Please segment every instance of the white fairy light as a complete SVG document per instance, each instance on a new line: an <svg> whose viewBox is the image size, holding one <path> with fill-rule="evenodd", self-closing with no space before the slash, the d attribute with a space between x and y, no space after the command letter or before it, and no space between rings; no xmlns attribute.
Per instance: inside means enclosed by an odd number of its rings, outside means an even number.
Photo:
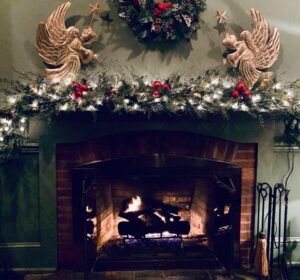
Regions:
<svg viewBox="0 0 300 280"><path fill-rule="evenodd" d="M231 107L233 110L237 110L239 107L238 103L234 103Z"/></svg>
<svg viewBox="0 0 300 280"><path fill-rule="evenodd" d="M24 132L25 131L25 127L24 126L20 126L20 128L19 128L21 132Z"/></svg>
<svg viewBox="0 0 300 280"><path fill-rule="evenodd" d="M38 106L38 101L36 100L34 100L31 105L32 107L32 108L36 109Z"/></svg>
<svg viewBox="0 0 300 280"><path fill-rule="evenodd" d="M8 132L10 128L8 127L10 126L5 126L4 129L5 132Z"/></svg>
<svg viewBox="0 0 300 280"><path fill-rule="evenodd" d="M16 97L10 97L9 96L8 101L10 104L15 104L17 100Z"/></svg>
<svg viewBox="0 0 300 280"><path fill-rule="evenodd" d="M223 95L223 91L219 89L216 91L216 95L217 94L221 96Z"/></svg>
<svg viewBox="0 0 300 280"><path fill-rule="evenodd" d="M218 85L219 83L219 78L217 77L213 78L211 81L211 85Z"/></svg>
<svg viewBox="0 0 300 280"><path fill-rule="evenodd" d="M13 125L12 124L12 120L5 119L5 124L9 126Z"/></svg>
<svg viewBox="0 0 300 280"><path fill-rule="evenodd" d="M40 90L38 90L37 95L42 96L43 94L44 93Z"/></svg>
<svg viewBox="0 0 300 280"><path fill-rule="evenodd" d="M180 108L181 110L185 110L185 105L181 105Z"/></svg>
<svg viewBox="0 0 300 280"><path fill-rule="evenodd" d="M118 89L122 87L123 86L123 82L121 81L119 81L115 86L116 89Z"/></svg>
<svg viewBox="0 0 300 280"><path fill-rule="evenodd" d="M204 110L204 107L202 105L198 105L197 108L197 110L202 111Z"/></svg>
<svg viewBox="0 0 300 280"><path fill-rule="evenodd" d="M35 87L31 87L32 92L36 94L38 91L39 90Z"/></svg>
<svg viewBox="0 0 300 280"><path fill-rule="evenodd" d="M194 105L195 103L193 99L190 99L188 100L191 105Z"/></svg>
<svg viewBox="0 0 300 280"><path fill-rule="evenodd" d="M193 95L195 97L201 97L201 94L198 92L194 92Z"/></svg>
<svg viewBox="0 0 300 280"><path fill-rule="evenodd" d="M55 78L52 80L53 84L56 84L60 82L60 79L59 78Z"/></svg>
<svg viewBox="0 0 300 280"><path fill-rule="evenodd" d="M294 96L294 92L290 90L289 89L286 93L286 97L287 96L292 98Z"/></svg>
<svg viewBox="0 0 300 280"><path fill-rule="evenodd" d="M129 104L130 100L129 99L125 99L123 100L124 104L127 104L125 105Z"/></svg>
<svg viewBox="0 0 300 280"><path fill-rule="evenodd" d="M138 110L139 109L139 105L138 104L134 104L133 109L134 110Z"/></svg>
<svg viewBox="0 0 300 280"><path fill-rule="evenodd" d="M26 121L26 118L24 117L23 116L20 120L20 121L23 125Z"/></svg>
<svg viewBox="0 0 300 280"><path fill-rule="evenodd" d="M206 95L203 97L204 101L205 101L209 103L213 102L212 101L212 100L211 96L207 95Z"/></svg>
<svg viewBox="0 0 300 280"><path fill-rule="evenodd" d="M138 87L139 85L140 84L136 81L132 81L131 84L133 87Z"/></svg>
<svg viewBox="0 0 300 280"><path fill-rule="evenodd" d="M286 101L288 100L283 100L282 103L284 107L289 107L291 105L290 102Z"/></svg>
<svg viewBox="0 0 300 280"><path fill-rule="evenodd" d="M273 87L273 89L277 90L281 90L282 88L282 84L280 83L276 83Z"/></svg>
<svg viewBox="0 0 300 280"><path fill-rule="evenodd" d="M103 105L103 104L102 100L98 99L96 103L98 105Z"/></svg>
<svg viewBox="0 0 300 280"><path fill-rule="evenodd" d="M3 142L4 141L4 137L2 136L0 136L0 141Z"/></svg>
<svg viewBox="0 0 300 280"><path fill-rule="evenodd" d="M257 95L253 95L252 98L252 102L255 103L260 101L261 99L261 95L259 94L255 94Z"/></svg>
<svg viewBox="0 0 300 280"><path fill-rule="evenodd" d="M161 98L156 98L155 97L154 102L159 103L161 100Z"/></svg>
<svg viewBox="0 0 300 280"><path fill-rule="evenodd" d="M208 83L205 83L204 86L205 89L208 89L212 86Z"/></svg>
<svg viewBox="0 0 300 280"><path fill-rule="evenodd" d="M64 82L65 86L67 86L71 85L73 79L70 77L66 78L65 77Z"/></svg>
<svg viewBox="0 0 300 280"><path fill-rule="evenodd" d="M91 88L96 89L97 87L97 83L93 82L92 82L89 84Z"/></svg>
<svg viewBox="0 0 300 280"><path fill-rule="evenodd" d="M68 108L69 107L68 103L63 104L65 105L61 105L59 109L62 111L66 111Z"/></svg>
<svg viewBox="0 0 300 280"><path fill-rule="evenodd" d="M91 111L96 111L97 109L92 105L91 105L87 107L86 110Z"/></svg>
<svg viewBox="0 0 300 280"><path fill-rule="evenodd" d="M241 110L244 111L248 111L249 109L249 107L247 105L243 104L241 106Z"/></svg>
<svg viewBox="0 0 300 280"><path fill-rule="evenodd" d="M226 104L222 102L218 104L221 106L219 107L225 107Z"/></svg>
<svg viewBox="0 0 300 280"><path fill-rule="evenodd" d="M212 97L214 100L219 99L222 97L218 94L216 93L215 92L212 96Z"/></svg>
<svg viewBox="0 0 300 280"><path fill-rule="evenodd" d="M50 94L50 98L53 100L58 100L59 98L59 96L55 94L51 95Z"/></svg>

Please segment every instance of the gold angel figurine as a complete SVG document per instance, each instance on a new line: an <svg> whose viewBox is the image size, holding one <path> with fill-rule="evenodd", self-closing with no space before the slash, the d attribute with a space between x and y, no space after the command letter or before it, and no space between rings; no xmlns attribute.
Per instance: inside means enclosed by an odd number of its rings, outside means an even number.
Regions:
<svg viewBox="0 0 300 280"><path fill-rule="evenodd" d="M260 78L261 86L265 86L272 78L272 72L263 72L260 70L264 70L272 66L278 58L280 49L280 37L278 29L275 26L270 32L268 24L263 16L256 9L251 9L251 14L253 21L253 28L252 32L247 31L243 31L240 36L241 40L239 42L234 34L230 34L225 28L225 36L222 43L227 48L236 51L226 56L226 60L231 67L239 67L239 71L245 83L250 90Z"/></svg>
<svg viewBox="0 0 300 280"><path fill-rule="evenodd" d="M92 20L90 26L84 29L81 35L76 27L73 26L66 28L65 23L65 15L71 5L71 2L66 2L58 7L48 18L45 22L41 22L38 26L36 43L39 55L40 55L45 63L50 66L45 71L46 77L50 83L56 83L64 81L67 79L74 79L80 68L82 63L87 64L97 57L92 51L84 47L84 45L89 45L96 40L97 36L95 32L92 29Z"/></svg>

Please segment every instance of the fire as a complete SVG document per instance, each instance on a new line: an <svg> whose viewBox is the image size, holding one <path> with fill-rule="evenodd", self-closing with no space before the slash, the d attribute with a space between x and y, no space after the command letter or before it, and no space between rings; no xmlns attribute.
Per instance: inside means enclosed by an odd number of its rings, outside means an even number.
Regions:
<svg viewBox="0 0 300 280"><path fill-rule="evenodd" d="M130 204L129 202L128 208L124 211L125 213L132 212L139 210L142 202L140 196L137 196L132 198Z"/></svg>

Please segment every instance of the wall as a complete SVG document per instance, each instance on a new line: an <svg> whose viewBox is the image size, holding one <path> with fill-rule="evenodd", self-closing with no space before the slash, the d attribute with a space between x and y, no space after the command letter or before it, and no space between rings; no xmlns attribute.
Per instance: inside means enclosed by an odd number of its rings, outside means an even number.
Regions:
<svg viewBox="0 0 300 280"><path fill-rule="evenodd" d="M104 67L113 71L120 67L133 67L142 74L146 74L150 79L167 77L171 73L178 71L188 74L202 71L212 67L223 69L222 62L220 38L215 28L216 22L214 17L216 9L226 9L232 28L237 31L241 31L241 26L250 28L249 8L254 7L260 10L266 17L271 24L277 25L281 33L282 45L281 54L279 60L273 68L283 80L292 80L299 77L298 65L300 64L299 43L300 4L298 0L289 0L288 5L279 0L228 0L224 1L208 0L208 8L201 16L201 27L198 31L198 39L172 47L165 46L157 50L138 43L122 20L118 18L117 14L113 7L101 0L102 11L111 11L111 15L114 20L110 25L101 21L95 24L95 30L100 36L93 48L100 56L100 70ZM55 0L0 0L0 77L19 77L14 70L42 72L44 68L43 63L36 53L35 46L35 34L38 23L45 18L63 1ZM55 160L52 155L55 151L55 141L75 141L75 135L74 124L70 123L53 128L34 120L31 125L30 137L32 142L38 142L40 151L39 156L39 183L40 197L34 203L48 202L39 214L41 222L43 242L45 250L49 249L49 259L31 265L40 268L55 267L55 232L56 220L54 183L55 185ZM220 124L212 124L208 130L203 123L199 124L172 123L173 129L191 130L195 129L214 135L216 129L219 135L238 141L247 137L260 143L259 154L261 165L257 173L258 180L274 182L281 179L283 173L287 168L286 151L276 152L273 159L272 140L273 136L272 127L270 131L258 129L253 128L253 123L246 124L236 119L228 126L220 128ZM292 190L289 218L292 222L291 233L292 237L300 236L300 226L297 220L297 209L300 205L300 194L297 188L298 176L296 171L291 177L290 184ZM71 9L68 14L68 22L77 22L77 27L82 27L85 18L79 16L88 14L88 2L80 0L73 0ZM123 128L108 126L111 130L141 129L143 125L126 124ZM86 135L93 135L94 126L81 124ZM168 122L152 124L153 128L170 129ZM300 155L296 154L296 169L300 164ZM300 253L294 253L295 262L300 260ZM108 130L105 123L101 123L100 130ZM14 266L21 267L27 264L21 262ZM63 130L69 136L59 136ZM0 94L0 103L5 98ZM19 255L19 259L25 259Z"/></svg>

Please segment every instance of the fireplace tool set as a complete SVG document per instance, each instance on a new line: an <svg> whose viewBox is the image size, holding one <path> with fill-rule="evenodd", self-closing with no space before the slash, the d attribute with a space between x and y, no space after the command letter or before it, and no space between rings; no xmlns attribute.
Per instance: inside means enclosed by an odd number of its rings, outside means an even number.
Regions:
<svg viewBox="0 0 300 280"><path fill-rule="evenodd" d="M283 184L277 184L273 187L267 183L259 183L257 186L257 210L256 233L258 238L257 243L257 250L262 249L261 245L263 241L263 249L265 252L258 253L255 255L264 255L266 256L261 258L261 264L255 263L255 267L258 273L267 278L272 279L274 278L276 266L282 280L289 280L291 276L288 264L287 256L289 253L287 243L287 228L288 198L290 190L286 189Z"/></svg>

